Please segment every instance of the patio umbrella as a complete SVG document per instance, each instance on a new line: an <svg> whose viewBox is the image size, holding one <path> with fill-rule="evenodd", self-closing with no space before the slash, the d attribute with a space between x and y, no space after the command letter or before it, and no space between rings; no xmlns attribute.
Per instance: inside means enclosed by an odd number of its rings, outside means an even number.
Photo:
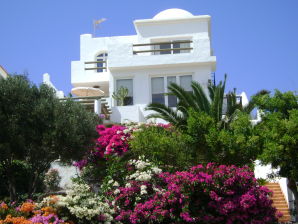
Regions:
<svg viewBox="0 0 298 224"><path fill-rule="evenodd" d="M71 90L71 93L80 97L91 96L102 96L104 95L104 91L100 90L99 88L87 87L76 87Z"/></svg>

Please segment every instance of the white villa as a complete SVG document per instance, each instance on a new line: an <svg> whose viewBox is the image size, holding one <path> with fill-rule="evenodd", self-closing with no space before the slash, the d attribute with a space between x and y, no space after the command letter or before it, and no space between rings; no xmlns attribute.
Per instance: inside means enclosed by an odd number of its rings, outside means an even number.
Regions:
<svg viewBox="0 0 298 224"><path fill-rule="evenodd" d="M80 36L80 60L71 62L71 82L73 86L72 93L78 96L87 96L86 91L80 91L83 89L101 89L100 93L105 99L105 104L101 105L107 107L111 114L111 121L116 122L132 121L139 122L144 122L146 117L150 112L144 110L147 104L154 102L162 103L166 105L175 107L177 102L175 97L167 96L163 94L167 92L167 87L169 83L174 82L182 86L187 90L191 90L190 84L192 80L200 82L205 88L212 79L212 74L216 68L216 58L213 54L211 39L211 33L210 16L206 15L194 16L191 13L181 9L168 9L157 14L152 19L134 20L136 35L128 36L98 37L94 37L90 34L84 34ZM128 95L125 100L125 106L120 106L112 96L121 86L126 87L129 91Z"/></svg>
<svg viewBox="0 0 298 224"><path fill-rule="evenodd" d="M196 16L182 9L168 9L157 14L152 19L134 20L136 35L129 36L95 37L90 34L84 34L80 36L80 60L71 62L71 82L73 86L72 93L78 97L99 96L92 105L96 113L109 112L111 122L124 122L128 121L145 122L147 115L151 112L143 110L150 102L158 102L173 107L177 105L177 98L165 95L169 83L174 82L191 92L191 81L198 81L205 89L213 79L212 75L216 68L216 58L213 54L211 38L211 27L209 15ZM271 187L277 191L277 200L282 200L279 209L285 213L285 219L290 220L287 208L293 208L293 195L287 186L287 178L274 179L274 183ZM257 178L265 178L273 171L271 166L262 166L256 160L255 174ZM128 88L128 96L124 99L125 105L121 105L111 96L122 87ZM243 106L248 103L247 95L243 92L241 96ZM53 87L48 74L44 74L44 82ZM61 168L66 184L70 173L75 170L65 172ZM258 112L258 118L251 121L255 124L261 120ZM57 90L57 96L61 98L64 94Z"/></svg>

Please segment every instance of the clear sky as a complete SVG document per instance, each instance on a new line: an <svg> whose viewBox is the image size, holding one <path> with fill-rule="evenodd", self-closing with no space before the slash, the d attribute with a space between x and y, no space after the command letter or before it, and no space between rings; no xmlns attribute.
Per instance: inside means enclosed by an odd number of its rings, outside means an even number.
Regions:
<svg viewBox="0 0 298 224"><path fill-rule="evenodd" d="M133 19L149 19L159 12L169 8L180 8L188 11L195 15L211 14L212 34L212 40L215 56L217 56L217 66L216 77L217 81L223 78L224 73L228 73L228 89L237 88L238 92L246 91L249 96L261 89L267 89L272 90L277 88L283 91L291 90L298 91L298 0L145 0L9 0L0 0L0 63L10 74L28 72L30 80L37 84L42 83L42 74L48 72L51 76L52 81L57 88L67 94L71 91L70 76L70 63L74 60L79 60L79 34L92 33L92 23L93 19L107 18L98 31L97 36L107 36L130 35L135 34Z"/></svg>

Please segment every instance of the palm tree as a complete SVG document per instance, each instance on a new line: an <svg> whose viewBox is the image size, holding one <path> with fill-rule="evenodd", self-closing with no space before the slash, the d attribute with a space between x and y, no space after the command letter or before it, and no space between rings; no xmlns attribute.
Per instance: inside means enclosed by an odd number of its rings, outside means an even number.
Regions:
<svg viewBox="0 0 298 224"><path fill-rule="evenodd" d="M145 109L154 111L157 113L150 114L146 119L153 118L160 118L172 124L177 127L182 129L186 128L190 108L197 112L204 112L214 118L216 122L222 122L228 123L235 118L235 112L240 111L244 112L249 114L255 107L255 102L251 101L245 106L238 102L237 101L236 90L225 95L226 76L225 74L224 82L220 81L218 85L208 85L208 96L201 85L197 82L192 81L191 85L193 92L188 92L181 87L175 83L171 83L168 88L170 92L167 94L176 96L178 100L177 107L176 109L169 107L159 103L152 103L148 105ZM223 106L225 98L227 103L226 106L226 111L225 118L223 121ZM269 92L265 90L262 90L255 95L262 95Z"/></svg>
<svg viewBox="0 0 298 224"><path fill-rule="evenodd" d="M147 106L145 110L151 110L157 112L149 115L146 119L153 118L160 118L172 124L177 127L182 128L186 127L187 121L189 115L188 112L190 108L197 112L204 112L214 117L216 121L220 120L222 115L222 111L224 94L226 79L226 75L223 83L222 81L217 85L212 85L208 86L209 98L203 88L199 83L192 81L191 86L193 91L191 92L186 91L181 87L175 83L171 83L168 88L170 92L169 91L169 95L174 95L178 98L177 108L175 109L164 105L159 103L152 103Z"/></svg>

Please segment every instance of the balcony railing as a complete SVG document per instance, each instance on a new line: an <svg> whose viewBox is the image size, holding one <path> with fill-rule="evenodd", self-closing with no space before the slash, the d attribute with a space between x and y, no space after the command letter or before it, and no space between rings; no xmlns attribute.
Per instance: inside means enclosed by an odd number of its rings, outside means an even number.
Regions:
<svg viewBox="0 0 298 224"><path fill-rule="evenodd" d="M189 45L193 42L190 40L182 40L180 41L162 42L148 43L138 44L134 44L132 45L133 49L133 54L136 55L142 53L150 53L158 55L159 54L170 54L189 53L189 52L194 49ZM181 44L187 44L190 46L188 47L181 47ZM160 47L168 45L171 47L164 48L160 48ZM158 47L161 49L154 49ZM188 51L186 52L179 52L181 51ZM178 48L177 46L178 44Z"/></svg>
<svg viewBox="0 0 298 224"><path fill-rule="evenodd" d="M85 66L85 70L101 70L99 69L104 70L108 69L107 68L106 66L104 67L97 67L97 64L101 64L106 65L107 61L87 61L89 62L85 62ZM94 65L94 67L86 67L87 66L89 65Z"/></svg>

